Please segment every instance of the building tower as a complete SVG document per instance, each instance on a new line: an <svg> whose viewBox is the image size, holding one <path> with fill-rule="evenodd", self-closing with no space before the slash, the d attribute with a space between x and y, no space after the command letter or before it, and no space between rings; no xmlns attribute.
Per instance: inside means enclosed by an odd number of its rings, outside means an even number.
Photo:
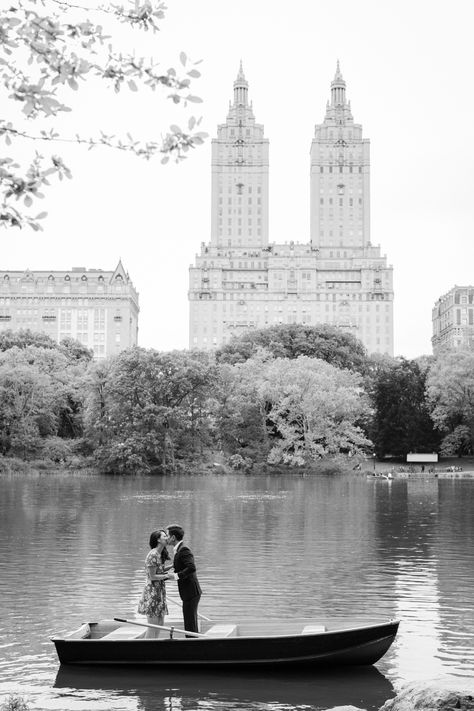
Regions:
<svg viewBox="0 0 474 711"><path fill-rule="evenodd" d="M362 125L354 123L350 103L346 98L346 84L342 76L338 60L335 77L331 84L331 100L327 102L326 113L323 123L316 125L314 138L311 147L311 243L315 248L330 247L365 247L370 245L370 141L362 137Z"/></svg>
<svg viewBox="0 0 474 711"><path fill-rule="evenodd" d="M230 103L226 123L218 126L218 137L212 141L212 193L211 216L211 245L217 247L236 247L242 245L260 247L268 245L268 140L264 138L263 126L255 122L252 104L248 100L248 86L241 64L234 85L234 101Z"/></svg>
<svg viewBox="0 0 474 711"><path fill-rule="evenodd" d="M234 100L229 109L226 123L218 126L218 136L212 143L212 221L210 243L203 243L194 264L190 266L189 298L190 304L190 348L209 350L228 342L232 336L253 329L281 323L329 324L351 333L362 341L369 352L393 354L393 302L392 271L379 247L370 243L370 184L369 140L362 138L362 126L353 123L350 105L346 98L346 86L338 63L323 123L316 126L311 148L311 241L299 242L293 232L283 244L268 242L268 141L264 137L263 126L255 123L252 106L248 101L248 86L241 65L234 86Z"/></svg>

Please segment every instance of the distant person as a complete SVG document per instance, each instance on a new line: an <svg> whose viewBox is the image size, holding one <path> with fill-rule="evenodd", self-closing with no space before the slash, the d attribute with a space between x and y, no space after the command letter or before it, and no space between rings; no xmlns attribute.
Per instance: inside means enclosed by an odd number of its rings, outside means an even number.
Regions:
<svg viewBox="0 0 474 711"><path fill-rule="evenodd" d="M421 472L423 473L425 470L425 466L423 463L421 466Z"/></svg>
<svg viewBox="0 0 474 711"><path fill-rule="evenodd" d="M167 540L167 533L163 530L156 530L151 533L149 541L150 548L145 561L145 570L147 581L138 605L138 614L146 615L148 624L163 625L165 616L168 612L166 597L165 581L168 577L168 572L172 566L166 564L170 557L166 548ZM146 638L154 638L159 637L160 631L155 629L147 628Z"/></svg>
<svg viewBox="0 0 474 711"><path fill-rule="evenodd" d="M198 580L196 572L196 567L193 554L187 545L183 542L184 530L180 525L169 525L167 529L168 545L173 546L174 552L173 566L174 572L168 573L168 578L177 580L179 594L182 601L182 605L184 625L184 629L191 632L199 632L198 623L198 615L197 610L202 592Z"/></svg>

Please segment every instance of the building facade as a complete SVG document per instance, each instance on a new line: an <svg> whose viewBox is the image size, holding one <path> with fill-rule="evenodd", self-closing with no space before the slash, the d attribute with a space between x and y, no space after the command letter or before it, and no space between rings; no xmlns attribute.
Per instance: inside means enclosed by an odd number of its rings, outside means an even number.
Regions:
<svg viewBox="0 0 474 711"><path fill-rule="evenodd" d="M58 343L67 336L76 339L93 352L95 358L102 359L137 344L139 303L137 293L120 260L114 272L76 267L68 271L10 271L0 272L0 331L25 329L45 333Z"/></svg>
<svg viewBox="0 0 474 711"><path fill-rule="evenodd" d="M212 143L212 170L211 241L203 244L190 270L189 298L190 304L190 348L209 350L228 342L234 334L279 323L331 324L357 336L370 352L393 354L393 301L392 268L370 237L370 143L362 135L362 127L353 121L350 104L346 99L346 86L338 64L323 124L316 125L310 153L311 233L308 243L291 240L283 244L269 243L269 198L268 181L269 147L262 124L257 124L248 97L248 85L241 66L234 84L234 98L229 107L226 123L219 126L217 138Z"/></svg>
<svg viewBox="0 0 474 711"><path fill-rule="evenodd" d="M439 298L432 310L432 323L433 327L432 344L433 351L435 355L441 350L447 348L474 348L474 286L455 286L450 291Z"/></svg>

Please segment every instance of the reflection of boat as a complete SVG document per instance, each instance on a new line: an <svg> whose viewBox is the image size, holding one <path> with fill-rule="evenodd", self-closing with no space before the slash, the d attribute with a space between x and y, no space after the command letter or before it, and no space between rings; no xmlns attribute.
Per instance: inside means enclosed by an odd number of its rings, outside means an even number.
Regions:
<svg viewBox="0 0 474 711"><path fill-rule="evenodd" d="M294 707L329 708L336 706L356 705L365 709L378 709L394 692L392 685L375 667L363 667L341 671L287 671L274 674L260 670L251 671L190 669L184 674L178 669L168 669L157 674L149 669L128 669L96 668L60 665L54 686L61 689L95 690L94 698L99 690L105 690L110 703L112 689L115 696L130 696L139 700L139 709L154 709L164 708L163 699L167 699L167 709L175 697L182 699L182 708L196 708L212 701L212 705L230 705L238 700L250 708L252 703L268 704L277 703Z"/></svg>
<svg viewBox="0 0 474 711"><path fill-rule="evenodd" d="M272 620L250 620L238 622L221 621L204 623L200 634L191 638L165 632L157 639L144 639L142 627L110 620L82 625L79 629L63 637L52 637L60 662L70 664L100 664L180 666L201 666L252 667L264 665L322 666L369 665L380 659L390 647L397 633L399 621L345 619L317 621L310 619L297 619L292 621Z"/></svg>

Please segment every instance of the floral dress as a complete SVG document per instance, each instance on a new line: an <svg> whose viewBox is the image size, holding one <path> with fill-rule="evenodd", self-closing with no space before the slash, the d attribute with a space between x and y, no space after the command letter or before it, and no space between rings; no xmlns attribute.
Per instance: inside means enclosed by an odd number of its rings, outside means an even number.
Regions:
<svg viewBox="0 0 474 711"><path fill-rule="evenodd" d="M164 573L164 566L161 561L161 558L156 549L152 549L147 555L145 563L145 570L147 578L147 582L144 589L137 608L138 613L151 617L160 617L168 613L166 601L166 592L165 581L151 581L149 567L156 567L156 574Z"/></svg>

